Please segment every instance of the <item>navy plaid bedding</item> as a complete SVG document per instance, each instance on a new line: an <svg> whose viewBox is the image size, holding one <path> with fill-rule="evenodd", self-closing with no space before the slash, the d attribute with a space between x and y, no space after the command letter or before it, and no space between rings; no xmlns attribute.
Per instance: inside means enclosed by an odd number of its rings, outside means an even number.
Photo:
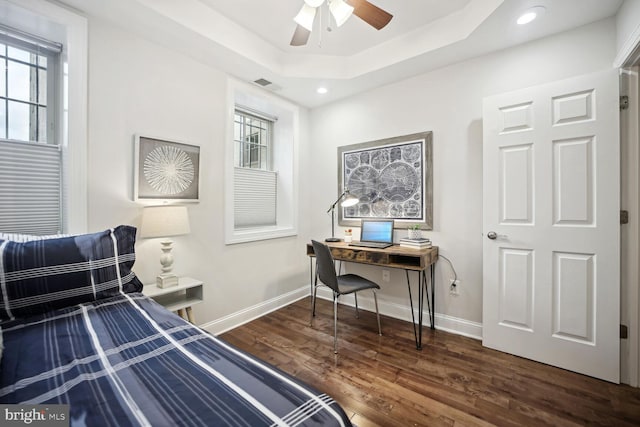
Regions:
<svg viewBox="0 0 640 427"><path fill-rule="evenodd" d="M33 403L70 404L71 425L104 426L173 426L177 425L192 426L330 425L351 426L350 422L340 407L328 396L313 390L285 374L197 328L138 293L120 295L32 316L5 321L2 325L5 348L0 364L0 403Z"/></svg>
<svg viewBox="0 0 640 427"><path fill-rule="evenodd" d="M0 235L0 321L46 312L50 310L110 297L126 292L140 292L143 286L132 270L135 259L135 244L136 228L130 226L122 225L115 228L96 233L64 237L57 236L43 237L15 235L22 238L11 240L11 237L4 234Z"/></svg>

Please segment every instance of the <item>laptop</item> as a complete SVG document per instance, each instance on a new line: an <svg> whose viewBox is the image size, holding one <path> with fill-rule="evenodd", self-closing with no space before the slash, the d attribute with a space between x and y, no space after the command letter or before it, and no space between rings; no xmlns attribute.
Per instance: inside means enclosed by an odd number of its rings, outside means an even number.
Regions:
<svg viewBox="0 0 640 427"><path fill-rule="evenodd" d="M370 219L363 219L361 223L361 240L349 244L349 246L376 248L385 248L393 245L393 236L394 220Z"/></svg>

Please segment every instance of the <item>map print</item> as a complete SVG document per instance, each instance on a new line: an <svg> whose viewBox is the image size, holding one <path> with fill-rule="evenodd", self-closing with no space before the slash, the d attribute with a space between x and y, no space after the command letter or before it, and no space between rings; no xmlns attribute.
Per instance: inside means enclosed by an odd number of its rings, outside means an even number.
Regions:
<svg viewBox="0 0 640 427"><path fill-rule="evenodd" d="M422 220L424 215L423 208L423 196L424 192L423 183L423 148L424 141L417 141L363 150L343 153L343 187L349 189L351 193L360 199L360 203L354 206L343 209L343 219L368 217Z"/></svg>

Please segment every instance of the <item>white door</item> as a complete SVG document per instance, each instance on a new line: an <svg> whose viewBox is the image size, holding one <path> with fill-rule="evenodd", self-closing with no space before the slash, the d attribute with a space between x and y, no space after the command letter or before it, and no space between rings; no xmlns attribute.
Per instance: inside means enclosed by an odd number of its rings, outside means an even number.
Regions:
<svg viewBox="0 0 640 427"><path fill-rule="evenodd" d="M620 292L619 165L619 111L617 70L611 70L485 98L483 108L484 145L483 150L483 256L483 344L488 347L610 381L619 383L619 296Z"/></svg>

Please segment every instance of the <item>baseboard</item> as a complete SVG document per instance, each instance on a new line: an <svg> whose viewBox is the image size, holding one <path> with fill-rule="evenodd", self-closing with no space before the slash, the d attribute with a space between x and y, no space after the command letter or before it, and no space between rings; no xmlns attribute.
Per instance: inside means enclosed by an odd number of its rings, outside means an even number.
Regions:
<svg viewBox="0 0 640 427"><path fill-rule="evenodd" d="M231 314L216 320L200 325L201 328L215 335L220 334L256 319L271 312L291 304L296 301L309 296L309 291L310 287L308 285L279 296Z"/></svg>
<svg viewBox="0 0 640 427"><path fill-rule="evenodd" d="M207 323L199 326L215 335L220 334L249 322L255 319L309 296L310 286L306 285L295 290ZM443 314L436 313L435 320L437 329L461 335L480 340L482 339L482 324ZM386 301L378 295L379 310L381 314L401 320L411 322L412 320L409 304L398 304L390 301ZM373 297L362 294L358 299L360 308L370 311L376 311ZM316 296L323 299L332 300L332 295L328 288L320 287ZM355 307L355 302L352 296L341 297L340 303ZM425 326L430 326L428 316L424 316ZM414 311L417 319L417 310Z"/></svg>
<svg viewBox="0 0 640 427"><path fill-rule="evenodd" d="M442 314L436 312L435 321L435 325L437 329L480 340L482 340L482 324L459 318ZM411 310L407 300L407 304L399 304L385 300L378 295L378 303L380 314L410 322L412 321ZM375 306L373 297L363 294L359 294L358 299L358 304L361 309L375 312ZM332 294L328 288L322 287L318 289L317 297L332 301ZM340 298L340 303L351 306L355 306L355 301L353 297L349 295ZM424 326L430 326L430 322L428 317L425 312L424 321ZM415 315L417 320L418 311L414 306Z"/></svg>

